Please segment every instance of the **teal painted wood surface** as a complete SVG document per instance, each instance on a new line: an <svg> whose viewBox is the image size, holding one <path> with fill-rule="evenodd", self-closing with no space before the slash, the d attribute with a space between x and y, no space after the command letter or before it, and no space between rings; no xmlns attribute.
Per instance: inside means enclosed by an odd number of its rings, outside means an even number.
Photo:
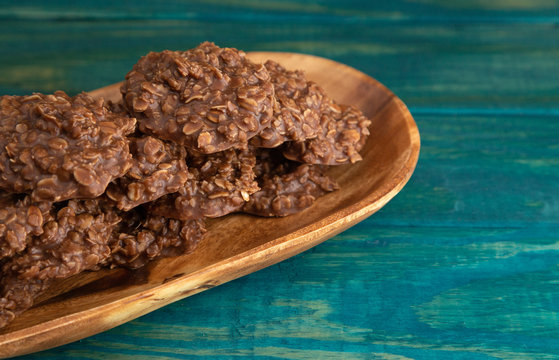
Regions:
<svg viewBox="0 0 559 360"><path fill-rule="evenodd" d="M119 81L141 55L153 50L190 48L205 40L249 50L306 52L344 62L380 80L404 100L414 114L422 136L422 148L417 170L405 189L379 213L312 250L274 266L171 305L109 331L75 343L21 358L28 359L439 359L559 359L559 95L559 3L551 0L445 1L440 0L390 1L168 1L157 3L142 1L92 1L0 2L0 94L16 94L63 89L73 94Z"/></svg>

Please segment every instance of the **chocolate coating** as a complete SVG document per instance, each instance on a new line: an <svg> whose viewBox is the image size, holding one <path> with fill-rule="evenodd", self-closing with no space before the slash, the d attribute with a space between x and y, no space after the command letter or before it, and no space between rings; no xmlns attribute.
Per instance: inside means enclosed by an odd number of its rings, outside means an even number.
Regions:
<svg viewBox="0 0 559 360"><path fill-rule="evenodd" d="M44 232L39 236L35 237L25 252L9 259L2 267L2 277L0 281L0 327L4 326L18 314L32 306L34 299L50 286L55 279L63 279L87 270L94 270L99 268L100 264L110 256L110 249L108 245L111 233L120 219L115 212L108 207L106 201L95 199L91 200L71 200L57 212L53 219L44 224Z"/></svg>
<svg viewBox="0 0 559 360"><path fill-rule="evenodd" d="M210 155L198 154L192 154L187 161L191 178L177 194L171 194L153 203L150 207L150 213L183 220L200 218L204 216L211 217L219 217L239 210L248 199L250 195L259 189L255 179L253 168L256 160L253 151L249 150L228 150Z"/></svg>
<svg viewBox="0 0 559 360"><path fill-rule="evenodd" d="M0 193L0 260L7 257L10 257L16 253L23 251L32 240L32 236L37 236L43 234L43 225L52 218L50 211L53 204L44 202L36 203L32 202L28 195L24 196L4 193Z"/></svg>
<svg viewBox="0 0 559 360"><path fill-rule="evenodd" d="M316 165L300 164L284 159L276 151L262 150L258 152L256 171L258 184L261 189L250 196L249 201L243 205L242 211L251 214L269 217L282 217L302 211L312 205L316 198L339 188L338 184L322 172L320 167Z"/></svg>
<svg viewBox="0 0 559 360"><path fill-rule="evenodd" d="M278 146L287 141L303 141L317 136L320 130L319 121L323 99L326 97L323 90L316 83L307 81L303 72L299 70L290 71L273 61L269 60L264 64L270 73L276 99L274 110L273 119L268 127L251 140L251 145L258 147L273 148Z"/></svg>
<svg viewBox="0 0 559 360"><path fill-rule="evenodd" d="M112 113L104 105L102 100L95 100L86 94L80 94L72 98L60 91L50 95L35 94L28 96L4 96L0 98L0 187L8 192L23 193L31 193L32 201L60 201L73 198L93 198L102 194L110 181L123 175L131 165L131 160L126 135L132 132L135 126L135 119Z"/></svg>
<svg viewBox="0 0 559 360"><path fill-rule="evenodd" d="M3 263L0 284L0 329L17 315L33 305L33 301L52 285L55 280L67 278L87 270L95 270L107 265L137 268L158 257L163 256L175 255L192 251L205 232L204 223L200 220L193 220L185 222L149 215L135 209L126 213L119 213L106 198L87 200L71 200L54 215L53 219L45 223L43 234L35 237L24 253L16 255Z"/></svg>
<svg viewBox="0 0 559 360"><path fill-rule="evenodd" d="M273 90L269 74L264 66L255 64L247 59L244 52L229 48L220 48L212 43L206 42L193 49L186 51L164 51L160 53L150 53L139 60L131 72L127 74L122 90L125 106L138 118L140 130L186 146L191 149L204 153L213 153L232 148L245 148L248 140L269 125L272 116Z"/></svg>
<svg viewBox="0 0 559 360"><path fill-rule="evenodd" d="M137 208L123 215L123 220L114 233L110 243L111 255L108 261L112 267L117 266L122 266L130 268L138 268L143 266L148 262L162 256L174 256L188 253L194 250L206 231L203 220L199 219L184 221L167 218L155 215L149 215L141 209Z"/></svg>
<svg viewBox="0 0 559 360"><path fill-rule="evenodd" d="M346 105L339 105L331 101L323 101L319 130L317 137L300 142L290 142L285 144L284 152L284 156L289 159L309 164L337 165L349 163L354 163L362 159L358 152L362 149L370 133L368 128L371 123L369 119L365 117L361 111L353 107Z"/></svg>
<svg viewBox="0 0 559 360"><path fill-rule="evenodd" d="M164 195L176 192L184 186L188 178L187 166L185 162L186 156L186 150L181 146L170 142L162 141L150 136L145 136L130 139L130 150L133 156L132 166L126 175L115 180L107 189L107 196L116 202L118 208L122 210L129 210L141 204L155 200Z"/></svg>

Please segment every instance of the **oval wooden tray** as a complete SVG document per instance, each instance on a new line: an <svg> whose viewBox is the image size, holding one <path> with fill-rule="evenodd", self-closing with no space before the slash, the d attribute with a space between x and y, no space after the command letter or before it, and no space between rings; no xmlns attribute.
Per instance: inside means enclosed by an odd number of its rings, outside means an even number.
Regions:
<svg viewBox="0 0 559 360"><path fill-rule="evenodd" d="M403 102L384 86L365 74L345 65L326 59L302 54L261 52L248 54L251 59L259 63L272 58L290 69L305 69L308 78L317 82L338 102L351 104L360 108L372 120L371 135L362 153L364 160L356 164L332 168L330 173L339 181L341 189L322 197L310 208L295 216L274 219L235 214L209 221L207 235L194 253L174 258L161 259L135 272L119 269L82 274L58 284L40 299L37 304L0 332L0 357L9 357L42 350L75 341L109 329L173 302L266 267L302 252L341 232L377 211L399 192L411 176L418 159L420 144L419 132L411 115ZM95 96L116 100L120 98L119 83L90 92Z"/></svg>

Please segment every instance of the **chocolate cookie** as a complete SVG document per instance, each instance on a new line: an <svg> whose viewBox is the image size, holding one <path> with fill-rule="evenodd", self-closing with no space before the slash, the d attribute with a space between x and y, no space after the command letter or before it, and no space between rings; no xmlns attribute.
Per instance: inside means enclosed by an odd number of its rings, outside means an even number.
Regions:
<svg viewBox="0 0 559 360"><path fill-rule="evenodd" d="M339 105L331 101L324 101L322 106L319 130L317 137L312 139L300 142L290 142L285 144L284 153L286 158L309 164L336 165L350 163L354 163L362 159L358 152L362 149L369 134L369 126L372 122L363 115L361 111L353 107L346 105Z"/></svg>
<svg viewBox="0 0 559 360"><path fill-rule="evenodd" d="M50 211L52 204L44 202L37 203L33 203L28 195L25 196L5 193L0 193L0 260L13 255L18 252L22 252L27 246L30 241L32 236L37 236L43 233L43 224L51 219Z"/></svg>
<svg viewBox="0 0 559 360"><path fill-rule="evenodd" d="M286 141L303 141L310 138L316 137L319 131L319 122L322 102L325 95L323 90L315 83L307 81L303 72L299 70L290 71L273 61L269 60L264 64L270 74L276 98L273 117L269 127L264 130L251 140L251 145L259 147L274 148Z"/></svg>
<svg viewBox="0 0 559 360"><path fill-rule="evenodd" d="M252 214L269 217L282 217L302 211L312 205L316 198L339 188L337 183L322 172L320 167L316 165L300 164L284 159L277 151L261 150L258 154L255 170L260 190L250 196L249 201L244 204L241 211Z"/></svg>
<svg viewBox="0 0 559 360"><path fill-rule="evenodd" d="M122 266L130 268L139 268L155 258L162 256L172 256L192 252L205 232L204 220L196 219L185 221L170 219L160 216L147 214L143 209L137 208L123 215L123 220L116 230L110 243L111 255L108 261L111 266Z"/></svg>
<svg viewBox="0 0 559 360"><path fill-rule="evenodd" d="M80 94L72 98L60 91L50 95L35 94L28 96L4 96L0 98L0 187L8 192L23 193L31 193L32 201L60 201L72 198L93 198L102 194L110 181L121 176L129 169L131 162L126 135L132 132L135 126L135 119L112 113L104 105L102 100L95 100L86 94Z"/></svg>
<svg viewBox="0 0 559 360"><path fill-rule="evenodd" d="M253 169L255 162L255 157L252 150L228 150L209 155L199 154L193 154L187 160L189 171L192 177L178 193L167 196L153 203L150 207L150 213L161 215L167 217L185 220L190 219L196 219L204 216L211 217L218 217L239 210L248 199L250 195L258 190Z"/></svg>
<svg viewBox="0 0 559 360"><path fill-rule="evenodd" d="M98 269L100 264L110 256L111 252L108 243L113 230L120 219L112 209L108 206L106 201L96 199L92 200L71 200L57 212L53 219L44 224L44 232L39 236L35 237L25 252L9 259L2 267L2 277L0 281L0 328L10 321L19 313L32 306L34 299L50 286L55 279L63 279L86 270Z"/></svg>
<svg viewBox="0 0 559 360"><path fill-rule="evenodd" d="M269 125L272 116L273 90L269 74L264 66L255 64L247 59L244 52L230 48L220 48L212 43L206 42L193 49L186 51L164 51L160 53L150 53L140 59L131 72L128 73L122 91L125 105L138 119L141 131L184 145L202 153L212 153L232 148L245 148L248 140Z"/></svg>
<svg viewBox="0 0 559 360"><path fill-rule="evenodd" d="M125 176L117 179L110 184L106 193L108 197L116 202L118 208L122 210L129 210L141 204L155 200L166 194L176 192L183 187L188 178L188 173L185 161L186 157L186 150L181 146L170 142L162 141L150 136L144 136L130 139L130 151L133 156L132 166Z"/></svg>

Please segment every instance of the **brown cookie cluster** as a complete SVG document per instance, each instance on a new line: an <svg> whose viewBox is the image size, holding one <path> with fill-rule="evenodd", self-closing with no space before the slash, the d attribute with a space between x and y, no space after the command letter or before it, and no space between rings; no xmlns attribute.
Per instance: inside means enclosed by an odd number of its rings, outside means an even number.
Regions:
<svg viewBox="0 0 559 360"><path fill-rule="evenodd" d="M248 60L244 52L229 48L220 48L207 41L194 49L186 51L164 51L160 53L151 53L142 58L127 75L122 90L125 105L130 112L139 119L140 130L196 149L200 152L208 154L232 148L246 148L248 140L268 126L272 116L273 88L268 71L262 64L257 65Z"/></svg>
<svg viewBox="0 0 559 360"><path fill-rule="evenodd" d="M257 154L258 160L255 169L256 177L260 190L251 195L249 199L243 206L242 211L251 214L269 217L280 217L297 213L311 206L318 197L339 188L337 183L325 174L323 168L317 165L296 163L287 159L277 150L265 149L258 149Z"/></svg>
<svg viewBox="0 0 559 360"><path fill-rule="evenodd" d="M205 233L204 219L240 212L269 217L287 216L308 208L319 197L339 187L326 173L327 166L357 162L369 132L370 121L357 109L335 103L318 84L308 81L302 71L286 69L272 60L261 65L251 62L242 51L206 42L191 50L150 53L141 58L124 79L121 103L107 103L84 94L71 97L60 91L50 95L0 96L0 328L31 306L36 298L58 280L87 271L120 266L136 269L157 258L192 252Z"/></svg>
<svg viewBox="0 0 559 360"><path fill-rule="evenodd" d="M205 232L204 221L200 218L183 221L151 214L142 208L138 207L124 214L122 220L113 233L109 245L112 254L108 259L109 266L124 266L130 268L140 268L148 262L161 256L172 256L191 252L202 237Z"/></svg>
<svg viewBox="0 0 559 360"><path fill-rule="evenodd" d="M34 94L29 96L3 96L0 100L0 179L0 188L10 193L30 193L33 201L60 201L73 198L95 198L103 193L109 182L124 175L132 165L126 136L135 129L135 119L119 114L112 113L105 107L102 99L96 100L83 93L71 98L63 92L59 91L51 95Z"/></svg>
<svg viewBox="0 0 559 360"><path fill-rule="evenodd" d="M45 202L33 203L30 199L30 195L23 195L4 193L0 193L0 261L5 258L10 257L16 253L23 251L31 240L32 235L37 236L43 234L43 225L51 218L50 209L52 204Z"/></svg>
<svg viewBox="0 0 559 360"><path fill-rule="evenodd" d="M302 141L316 137L318 133L321 108L325 95L323 91L317 84L307 81L303 72L299 70L293 71L287 70L279 64L269 59L264 65L270 74L274 88L276 101L274 105L274 116L269 127L264 130L251 140L251 144L257 147L274 148L287 141Z"/></svg>
<svg viewBox="0 0 559 360"><path fill-rule="evenodd" d="M249 199L250 195L259 190L253 169L256 164L256 159L253 150L235 150L231 149L212 154L202 154L192 153L187 160L191 176L186 185L177 192L155 201L150 208L151 213L177 219L186 220L204 217L219 217L240 210Z"/></svg>
<svg viewBox="0 0 559 360"><path fill-rule="evenodd" d="M52 219L44 224L43 233L30 241L25 252L19 253L5 260L2 267L2 277L0 281L1 290L0 295L0 326L4 325L33 304L33 299L37 297L57 279L63 279L86 270L96 270L111 256L111 250L108 244L110 236L120 219L112 206L102 199L92 199L88 200L70 200L61 208L52 210Z"/></svg>
<svg viewBox="0 0 559 360"><path fill-rule="evenodd" d="M284 154L286 158L297 161L310 164L336 165L350 163L354 163L362 159L358 152L362 149L369 134L368 128L372 122L363 115L361 111L350 106L337 104L332 101L328 101L323 104L318 133L316 137L302 141L285 143Z"/></svg>
<svg viewBox="0 0 559 360"><path fill-rule="evenodd" d="M106 193L109 198L115 201L118 208L126 211L159 198L164 195L177 192L183 188L189 176L186 163L186 150L183 146L170 142L160 140L151 136L143 136L130 139L130 149L133 157L131 169L122 177L117 179L109 185Z"/></svg>

